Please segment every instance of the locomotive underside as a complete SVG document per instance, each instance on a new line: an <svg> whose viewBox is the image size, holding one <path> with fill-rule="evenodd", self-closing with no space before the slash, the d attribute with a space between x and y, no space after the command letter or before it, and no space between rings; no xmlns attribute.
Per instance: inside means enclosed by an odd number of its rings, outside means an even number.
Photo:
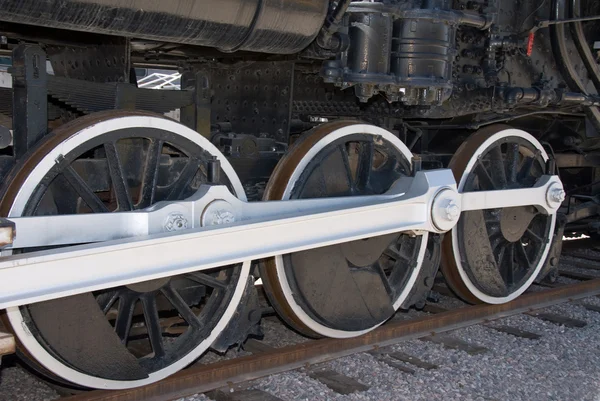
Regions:
<svg viewBox="0 0 600 401"><path fill-rule="evenodd" d="M287 324L306 336L352 337L366 332L388 320L396 310L422 306L437 277L469 303L505 303L521 295L534 281L555 280L563 238L599 235L600 149L600 2L589 0L427 0L374 2L273 0L185 1L80 0L31 2L0 0L0 56L6 69L0 72L0 305L4 326L16 335L20 357L50 381L74 388L127 388L160 380L199 358L209 349L222 352L260 332L259 278L270 304ZM179 72L180 91L139 88L140 76L150 69Z"/></svg>

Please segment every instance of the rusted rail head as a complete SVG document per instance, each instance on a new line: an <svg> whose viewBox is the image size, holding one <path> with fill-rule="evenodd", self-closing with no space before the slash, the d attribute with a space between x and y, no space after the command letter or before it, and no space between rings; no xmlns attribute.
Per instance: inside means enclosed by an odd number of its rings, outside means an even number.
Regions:
<svg viewBox="0 0 600 401"><path fill-rule="evenodd" d="M2 332L0 330L0 356L14 353L15 351L15 340L13 335L8 333Z"/></svg>
<svg viewBox="0 0 600 401"><path fill-rule="evenodd" d="M15 227L14 223L4 218L0 218L0 249L5 246L13 243L16 234Z"/></svg>

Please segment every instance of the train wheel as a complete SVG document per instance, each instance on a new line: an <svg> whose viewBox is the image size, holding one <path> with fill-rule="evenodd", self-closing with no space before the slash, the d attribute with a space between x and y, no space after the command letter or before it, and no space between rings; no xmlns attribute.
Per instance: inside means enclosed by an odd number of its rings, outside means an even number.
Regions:
<svg viewBox="0 0 600 401"><path fill-rule="evenodd" d="M416 236L392 234L273 257L265 261L260 270L266 292L277 311L293 328L307 335L343 338L360 335L376 327L393 315L408 295L421 268L427 245L427 234ZM265 200L273 200L383 194L398 178L410 174L412 154L398 138L383 129L370 125L353 122L335 122L319 126L296 142L277 166L265 190Z"/></svg>
<svg viewBox="0 0 600 401"><path fill-rule="evenodd" d="M472 303L504 303L514 299L524 292L536 278L548 255L557 215L543 215L533 205L510 208L463 212L457 225L450 234L445 236L443 243L442 271L449 285L461 298ZM540 143L531 135L523 131L505 126L490 126L479 131L469 137L456 152L449 165L455 176L460 192L522 188L532 187L545 172L548 156Z"/></svg>
<svg viewBox="0 0 600 401"><path fill-rule="evenodd" d="M20 352L33 367L61 383L68 382L84 387L113 389L133 387L156 381L177 371L196 359L207 349L224 328L234 313L243 293L249 270L249 261L242 264L160 279L8 309L7 319L20 344ZM210 142L197 133L173 121L147 113L121 112L113 111L83 117L59 128L29 153L13 170L1 195L0 212L2 216L15 216L84 213L104 213L142 209L162 200L177 200L189 197L206 178L206 163L212 155L221 159L221 183L227 185L240 199L245 199L242 186L231 166Z"/></svg>

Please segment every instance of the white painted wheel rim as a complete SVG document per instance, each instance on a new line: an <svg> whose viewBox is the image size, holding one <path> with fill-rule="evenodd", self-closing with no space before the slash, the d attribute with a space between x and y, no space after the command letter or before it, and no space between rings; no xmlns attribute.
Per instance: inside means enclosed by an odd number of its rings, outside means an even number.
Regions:
<svg viewBox="0 0 600 401"><path fill-rule="evenodd" d="M458 271L462 281L470 292L478 299L483 302L490 304L502 304L514 300L529 288L538 275L544 264L548 255L551 245L551 239L553 235L556 221L556 213L554 213L551 220L549 232L550 239L546 242L540 259L529 278L516 290L507 296L503 297L497 297L491 296L478 289L468 275L462 263L460 255L460 249L457 230L453 229L451 233L453 254ZM510 128L498 132L490 137L479 146L467 165L458 184L458 191L462 193L464 187L469 174L474 167L478 157L495 142L507 137L515 137L524 139L540 151L540 155L546 163L548 159L547 153L537 139L530 134L524 131Z"/></svg>
<svg viewBox="0 0 600 401"><path fill-rule="evenodd" d="M367 124L355 124L336 129L317 142L303 157L295 168L288 182L281 200L289 199L295 184L310 161L324 148L329 144L343 137L356 134L364 134L381 137L397 148L405 158L410 166L412 162L412 154L406 145L398 138L386 130L379 127ZM301 306L296 302L286 274L282 254L274 257L278 278L284 297L296 317L306 326L319 335L334 338L351 338L367 333L384 323L383 321L365 330L353 331L347 331L335 329L322 324L307 314ZM421 269L427 247L428 233L422 234L422 240L417 259L417 263L403 289L393 304L394 311L398 309L403 302L407 299Z"/></svg>
<svg viewBox="0 0 600 401"><path fill-rule="evenodd" d="M239 279L230 302L221 318L207 338L187 355L163 369L150 373L148 378L139 380L123 381L105 379L85 374L66 365L49 353L28 330L19 307L7 308L6 313L15 334L33 358L51 372L68 381L85 387L107 389L122 389L140 386L158 381L180 370L195 360L206 351L224 329L233 316L242 297L250 270L250 260L242 264ZM118 117L106 120L84 128L61 143L45 156L26 179L15 198L8 217L20 217L29 198L41 179L55 163L58 156L66 154L89 140L105 133L121 129L141 127L154 128L171 132L181 136L196 144L219 160L223 171L228 178L238 198L245 201L246 197L241 183L232 166L216 147L200 134L174 121L158 117L140 116Z"/></svg>

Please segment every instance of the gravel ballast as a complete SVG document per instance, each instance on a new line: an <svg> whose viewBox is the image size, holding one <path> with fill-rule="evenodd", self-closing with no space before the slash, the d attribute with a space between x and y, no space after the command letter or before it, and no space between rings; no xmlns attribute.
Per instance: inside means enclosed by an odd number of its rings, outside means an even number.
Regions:
<svg viewBox="0 0 600 401"><path fill-rule="evenodd" d="M470 355L465 352L446 348L442 345L418 340L407 341L391 347L389 351L399 351L440 366L436 369L427 370L411 365L405 365L416 371L413 375L391 367L370 354L357 354L317 366L337 371L370 386L369 390L344 396L337 394L321 383L300 372L291 372L256 381L253 387L270 393L284 400L508 400L599 400L600 391L600 313L589 311L576 303L569 303L544 309L544 311L586 321L588 326L581 328L567 328L527 315L516 316L451 332L452 337L487 348L487 352L477 355ZM488 326L510 326L542 335L539 340L521 338L497 331ZM587 298L581 302L600 305L600 298Z"/></svg>
<svg viewBox="0 0 600 401"><path fill-rule="evenodd" d="M592 297L583 300L549 307L542 311L585 321L587 325L582 328L569 328L545 321L530 315L518 315L450 332L448 336L488 349L484 353L472 355L460 350L445 348L442 344L418 340L405 341L380 351L401 352L439 366L428 370L398 361L393 363L412 369L414 373L392 367L385 358L365 353L358 354L299 370L271 376L248 383L243 387L264 391L285 401L307 400L371 400L375 401L414 400L522 400L526 401L547 400L598 400L600 393L600 313L586 309L582 303L600 306L600 298ZM12 357L4 357L5 364L0 372L0 400L52 400L60 397L56 391L29 374L19 366L11 366ZM310 377L306 369L317 370L328 369L352 378L365 385L370 386L368 390L345 395L338 394L318 380ZM265 342L272 346L282 346L307 340L280 325L272 319L264 322ZM517 337L495 330L494 326L508 326L541 335L540 339L534 340ZM454 298L442 297L439 305L446 307L460 306ZM185 401L210 401L206 395L200 394L181 399ZM403 314L398 319L412 318L425 314L414 310ZM246 351L228 353L227 358L246 354ZM210 355L210 359L218 359L217 355Z"/></svg>

